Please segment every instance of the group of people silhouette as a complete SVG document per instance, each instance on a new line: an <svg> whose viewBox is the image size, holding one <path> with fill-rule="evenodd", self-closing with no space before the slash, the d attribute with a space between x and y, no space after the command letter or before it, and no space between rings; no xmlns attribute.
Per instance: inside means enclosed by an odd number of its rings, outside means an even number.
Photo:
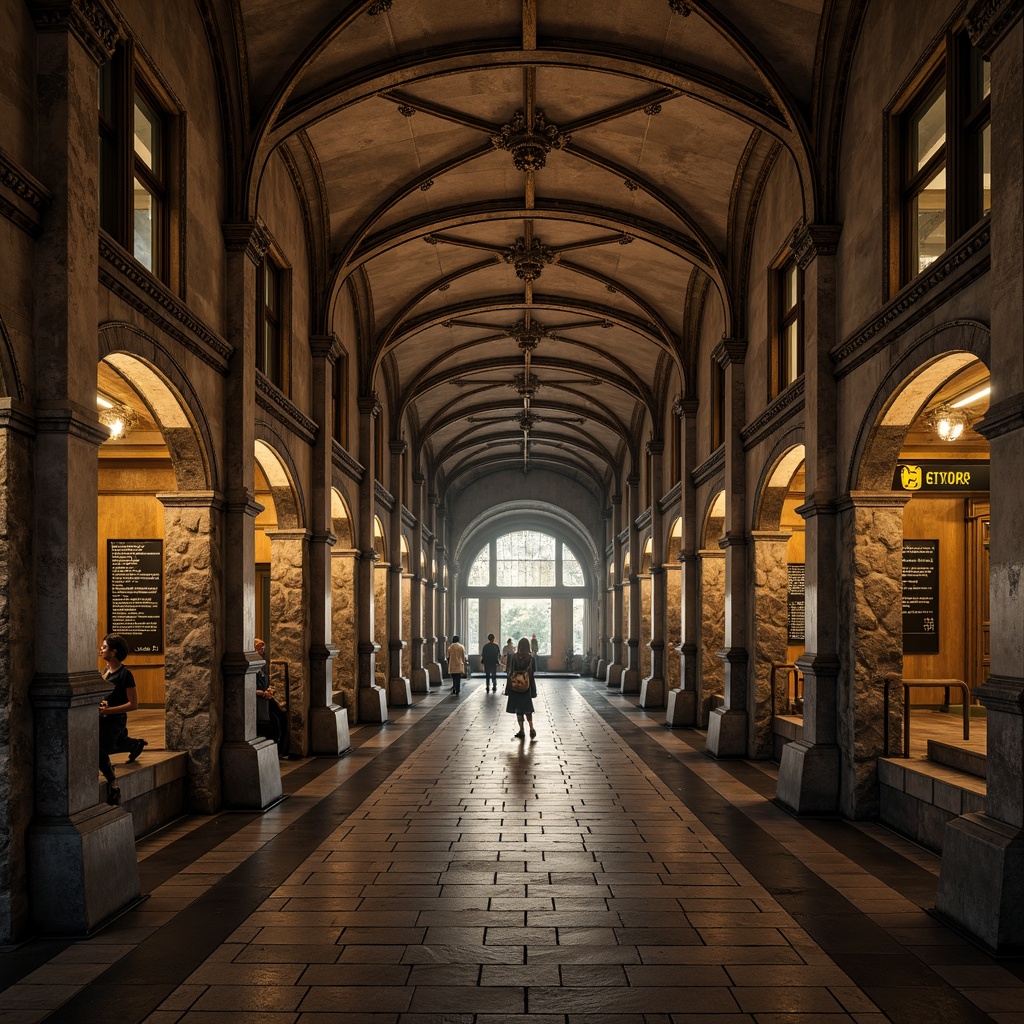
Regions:
<svg viewBox="0 0 1024 1024"><path fill-rule="evenodd" d="M506 712L517 715L518 729L513 738L523 739L526 735L525 726L529 725L529 735L532 740L537 736L533 719L534 709L533 699L537 697L536 680L538 643L536 633L530 638L522 637L516 646L509 636L503 649L496 644L494 634L490 633L481 651L481 663L485 676L485 693L497 692L499 670L503 670L506 677L504 692L506 696ZM448 670L452 680L451 695L460 696L462 679L468 674L468 657L458 635L454 635L448 649Z"/></svg>

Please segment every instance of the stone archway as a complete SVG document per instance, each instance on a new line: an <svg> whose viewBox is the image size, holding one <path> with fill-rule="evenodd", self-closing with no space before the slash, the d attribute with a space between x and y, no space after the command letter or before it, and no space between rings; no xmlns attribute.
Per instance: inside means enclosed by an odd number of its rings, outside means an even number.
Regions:
<svg viewBox="0 0 1024 1024"><path fill-rule="evenodd" d="M897 753L903 714L901 689L890 684L904 676L904 656L902 602L904 510L910 494L893 490L893 479L908 433L931 399L949 380L988 357L988 333L976 325L946 325L925 338L883 381L865 419L849 474L850 490L840 501L839 534L839 653L838 714L845 727L840 740L840 809L846 816L858 818L878 814L877 758L885 754L883 702L886 683L891 685L889 728L892 753Z"/></svg>
<svg viewBox="0 0 1024 1024"><path fill-rule="evenodd" d="M697 694L698 726L707 727L711 711L722 703L725 683L724 664L720 656L725 640L725 553L719 545L725 526L725 491L720 489L708 503L701 535L699 556L700 570L698 582L699 604L701 611L700 648Z"/></svg>
<svg viewBox="0 0 1024 1024"><path fill-rule="evenodd" d="M161 531L164 557L163 672L156 692L151 672L136 672L142 702L162 701L166 748L188 754L187 803L192 810L209 813L219 807L221 790L220 750L223 737L223 690L219 668L223 652L218 630L219 616L210 612L220 606L223 584L221 564L221 506L214 479L213 460L200 428L200 421L166 371L133 352L113 350L105 354L98 371L98 389L114 392L158 430L171 468L166 475L154 467L119 475L119 492L104 516L104 497L99 496L101 537L106 519L113 514L117 535L137 537ZM110 441L101 446L100 463L116 466L118 444L126 458L133 452L130 435L121 442ZM134 501L137 506L126 521L123 492L127 483L137 492ZM139 341L137 334L106 333L108 341ZM105 632L103 610L106 580L100 590L100 633Z"/></svg>
<svg viewBox="0 0 1024 1024"><path fill-rule="evenodd" d="M348 504L335 486L331 493L332 531L337 539L331 553L332 620L332 641L339 651L333 662L333 688L336 702L353 716L357 714L358 656L356 569L358 550Z"/></svg>
<svg viewBox="0 0 1024 1024"><path fill-rule="evenodd" d="M257 561L268 561L270 566L270 631L267 640L268 674L277 694L284 694L292 752L305 755L310 752L308 721L311 701L308 666L310 641L309 576L309 542L310 538L295 482L295 470L286 460L284 446L265 439L266 432L257 430L260 435L255 443L256 480L254 484L257 501L265 507L255 521Z"/></svg>
<svg viewBox="0 0 1024 1024"><path fill-rule="evenodd" d="M751 749L755 757L768 758L774 754L773 717L788 701L788 676L772 667L793 663L797 654L789 648L789 565L803 564L803 521L795 511L804 499L802 470L805 458L804 446L797 443L777 457L767 469L757 495L751 540L752 579L749 634L752 638L751 663L752 705L750 709Z"/></svg>

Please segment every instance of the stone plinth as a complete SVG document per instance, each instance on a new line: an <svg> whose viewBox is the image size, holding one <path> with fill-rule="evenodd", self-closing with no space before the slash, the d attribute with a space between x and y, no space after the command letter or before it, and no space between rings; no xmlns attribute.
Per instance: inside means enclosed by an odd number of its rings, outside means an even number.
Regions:
<svg viewBox="0 0 1024 1024"><path fill-rule="evenodd" d="M334 756L350 750L351 744L347 710L334 704L324 707L313 707L310 712L310 733L311 753L318 756Z"/></svg>
<svg viewBox="0 0 1024 1024"><path fill-rule="evenodd" d="M250 809L264 809L281 799L283 794L277 744L263 737L244 742L228 742L223 745L221 763L223 783L224 805L229 808Z"/></svg>
<svg viewBox="0 0 1024 1024"><path fill-rule="evenodd" d="M672 688L668 692L665 724L669 726L693 726L696 722L696 693L692 690L684 690L680 688Z"/></svg>
<svg viewBox="0 0 1024 1024"><path fill-rule="evenodd" d="M358 691L358 713L360 722L373 723L382 723L387 721L387 703L385 688L375 685L364 687L360 687Z"/></svg>
<svg viewBox="0 0 1024 1024"><path fill-rule="evenodd" d="M648 677L641 683L638 706L643 708L654 709L665 707L665 680L659 677Z"/></svg>

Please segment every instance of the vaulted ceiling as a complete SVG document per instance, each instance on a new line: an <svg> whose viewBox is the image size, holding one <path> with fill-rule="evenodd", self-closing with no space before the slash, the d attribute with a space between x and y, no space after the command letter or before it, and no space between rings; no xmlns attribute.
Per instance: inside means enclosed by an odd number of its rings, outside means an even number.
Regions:
<svg viewBox="0 0 1024 1024"><path fill-rule="evenodd" d="M261 164L276 147L305 186L325 311L344 287L359 295L369 325L361 356L362 385L376 388L405 423L407 436L449 484L484 465L551 465L596 484L641 452L645 431L658 431L670 387L693 393L695 305L716 302L726 331L732 329L744 211L737 207L770 153L791 153L807 217L820 190L810 140L821 103L820 58L841 0L472 0L232 0L241 77L254 127L249 189L256 209Z"/></svg>

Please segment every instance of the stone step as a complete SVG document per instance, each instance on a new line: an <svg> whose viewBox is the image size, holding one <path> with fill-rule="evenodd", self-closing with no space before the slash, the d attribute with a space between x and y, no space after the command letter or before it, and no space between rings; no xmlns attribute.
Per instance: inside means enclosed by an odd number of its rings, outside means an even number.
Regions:
<svg viewBox="0 0 1024 1024"><path fill-rule="evenodd" d="M186 788L188 755L182 752L154 750L150 747L145 750L140 760L132 764L121 763L120 755L116 758L115 770L121 793L121 807L131 813L135 838L138 839L158 829L186 813ZM98 802L105 802L107 794L106 784L100 776L98 780Z"/></svg>
<svg viewBox="0 0 1024 1024"><path fill-rule="evenodd" d="M984 751L976 750L954 743L929 739L927 745L928 759L933 762L965 773L981 779L987 779L986 755Z"/></svg>

